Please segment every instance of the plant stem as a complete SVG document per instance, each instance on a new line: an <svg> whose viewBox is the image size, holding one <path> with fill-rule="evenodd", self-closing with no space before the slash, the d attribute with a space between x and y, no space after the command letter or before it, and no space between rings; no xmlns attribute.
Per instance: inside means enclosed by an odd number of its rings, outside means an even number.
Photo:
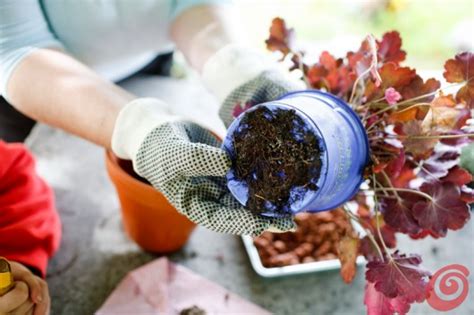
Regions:
<svg viewBox="0 0 474 315"><path fill-rule="evenodd" d="M393 109L397 109L400 104L395 104L390 106L389 106L382 109L372 114L365 118L365 120L366 120L372 117ZM416 107L423 106L430 106L430 103L418 103L405 108L395 112L398 113L400 113Z"/></svg>
<svg viewBox="0 0 474 315"><path fill-rule="evenodd" d="M354 214L348 209L346 205L345 206L344 204L343 209L348 216L352 219L358 223L365 232L370 241L371 241L382 261L385 261L384 256L380 247L376 241L371 231L364 227L359 217Z"/></svg>
<svg viewBox="0 0 474 315"><path fill-rule="evenodd" d="M382 236L379 219L379 216L380 214L378 209L379 205L378 201L377 194L374 194L374 201L375 203L374 208L376 219L376 227L379 238L385 253L391 257L388 247L386 245ZM375 174L372 174L374 186L373 187L375 191L375 182L376 184Z"/></svg>
<svg viewBox="0 0 474 315"><path fill-rule="evenodd" d="M470 137L474 137L474 133L469 133L471 134L467 134L449 135L435 135L417 136L405 136L406 138L413 139L448 139L455 138Z"/></svg>
<svg viewBox="0 0 474 315"><path fill-rule="evenodd" d="M423 192L417 190L401 188L390 188L386 187L382 189L374 188L373 187L374 191L385 191L383 190L398 192L405 192L417 194L433 202L433 198L429 195Z"/></svg>

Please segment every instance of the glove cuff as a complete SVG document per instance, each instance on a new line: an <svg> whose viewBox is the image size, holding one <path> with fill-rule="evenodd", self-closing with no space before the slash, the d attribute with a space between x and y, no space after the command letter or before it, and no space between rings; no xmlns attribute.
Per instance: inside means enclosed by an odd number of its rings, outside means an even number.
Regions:
<svg viewBox="0 0 474 315"><path fill-rule="evenodd" d="M131 160L135 163L136 157L139 149L146 137L153 129L164 123L179 120L180 117L172 114L168 105L162 101L152 98L139 98L130 102L120 111L116 121L112 137L112 150L119 158Z"/></svg>
<svg viewBox="0 0 474 315"><path fill-rule="evenodd" d="M262 72L277 67L263 52L246 46L235 44L229 44L219 50L207 60L203 68L202 77L204 84L218 99L221 104L232 91L246 82L256 77Z"/></svg>

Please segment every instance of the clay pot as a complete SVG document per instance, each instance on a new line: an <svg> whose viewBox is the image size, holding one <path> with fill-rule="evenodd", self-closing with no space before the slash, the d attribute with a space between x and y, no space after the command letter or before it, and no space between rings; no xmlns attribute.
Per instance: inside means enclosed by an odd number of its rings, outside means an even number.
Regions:
<svg viewBox="0 0 474 315"><path fill-rule="evenodd" d="M196 225L176 210L159 191L155 190L146 180L138 176L133 170L132 163L129 161L118 159L111 151L106 151L106 165L108 173L116 189L120 201L123 223L126 233L142 248L147 251L159 253L164 253L179 250L187 241Z"/></svg>

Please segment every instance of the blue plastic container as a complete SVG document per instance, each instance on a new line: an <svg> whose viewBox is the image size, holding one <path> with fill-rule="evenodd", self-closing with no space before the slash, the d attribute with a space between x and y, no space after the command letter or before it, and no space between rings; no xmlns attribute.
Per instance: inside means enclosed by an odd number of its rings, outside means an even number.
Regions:
<svg viewBox="0 0 474 315"><path fill-rule="evenodd" d="M306 90L293 92L285 95L278 100L254 106L243 113L232 122L223 143L223 148L231 157L235 156L233 145L233 135L241 126L241 119L246 113L254 110L259 107L264 106L272 110L279 108L288 110L292 109L300 116L319 139L321 152L321 173L317 183L318 189L314 191L308 190L301 199L290 205L290 211L294 214L304 211L315 212L334 209L352 198L358 190L363 180L364 169L368 163L369 157L369 148L367 134L357 114L342 100L330 94L316 90ZM227 175L227 185L232 194L244 206L248 199L248 188L245 183L236 179L234 172L231 168ZM262 215L275 217L282 215L267 209Z"/></svg>

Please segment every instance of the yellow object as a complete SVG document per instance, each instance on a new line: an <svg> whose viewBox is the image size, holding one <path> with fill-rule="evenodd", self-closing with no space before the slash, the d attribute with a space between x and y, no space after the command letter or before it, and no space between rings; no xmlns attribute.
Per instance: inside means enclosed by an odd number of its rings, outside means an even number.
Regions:
<svg viewBox="0 0 474 315"><path fill-rule="evenodd" d="M389 0L387 3L387 10L391 12L397 12L401 11L406 8L408 0Z"/></svg>
<svg viewBox="0 0 474 315"><path fill-rule="evenodd" d="M4 295L6 293L12 288L13 284L13 279L10 266L7 260L1 257L0 258L0 296Z"/></svg>

